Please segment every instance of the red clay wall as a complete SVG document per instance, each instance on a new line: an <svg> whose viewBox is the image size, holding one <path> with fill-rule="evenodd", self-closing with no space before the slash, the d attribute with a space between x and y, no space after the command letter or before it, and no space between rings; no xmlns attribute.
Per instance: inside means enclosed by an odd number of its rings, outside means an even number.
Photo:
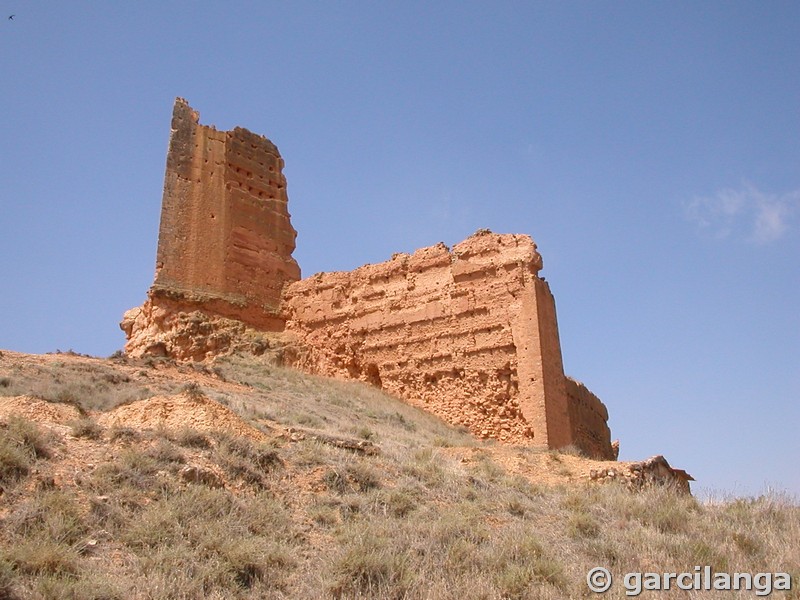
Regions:
<svg viewBox="0 0 800 600"><path fill-rule="evenodd" d="M565 383L568 399L569 415L572 431L571 433L574 445L583 450L588 456L606 460L616 460L616 455L610 444L610 431L607 425L608 417L607 409L600 399L595 395L582 383L567 376Z"/></svg>
<svg viewBox="0 0 800 600"><path fill-rule="evenodd" d="M530 237L480 232L449 250L443 244L418 250L413 255L397 254L389 262L361 267L352 272L322 273L287 286L283 300L288 329L306 350L294 359L296 366L317 373L363 379L453 422L467 427L478 436L559 448L574 443L563 372L553 298L545 281L536 275L543 263Z"/></svg>

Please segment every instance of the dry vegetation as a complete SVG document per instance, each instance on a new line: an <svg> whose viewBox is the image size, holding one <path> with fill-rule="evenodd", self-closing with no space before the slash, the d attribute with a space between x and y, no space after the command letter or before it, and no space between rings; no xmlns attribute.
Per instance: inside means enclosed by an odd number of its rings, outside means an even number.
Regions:
<svg viewBox="0 0 800 600"><path fill-rule="evenodd" d="M510 466L505 453L371 388L307 376L248 358L231 357L209 366L177 366L157 361L100 360L74 356L27 357L6 352L0 359L0 396L36 395L61 408L65 402L77 408L70 418L14 410L0 418L0 598L106 599L153 598L486 598L578 598L592 596L585 584L587 570L600 564L618 575L632 571L691 571L695 565L712 565L717 571L790 571L794 589L785 597L800 598L800 508L794 500L775 496L704 503L662 487L635 494L615 485L590 485L574 475L582 459L571 455L515 449L514 460L547 465L551 478L538 478ZM104 425L111 409L140 399L179 393L188 401L220 403L240 415L258 435L245 436L212 427L180 428ZM700 592L691 598L741 597L735 593ZM686 592L672 591L656 597L686 598ZM606 597L626 597L618 585ZM349 441L354 449L330 443L331 439Z"/></svg>

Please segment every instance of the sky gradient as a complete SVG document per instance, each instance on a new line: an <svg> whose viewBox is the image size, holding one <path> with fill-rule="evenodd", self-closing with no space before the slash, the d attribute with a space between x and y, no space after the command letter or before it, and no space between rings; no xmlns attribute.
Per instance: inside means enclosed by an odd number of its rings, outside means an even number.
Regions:
<svg viewBox="0 0 800 600"><path fill-rule="evenodd" d="M152 281L171 108L176 96L186 97L205 123L224 130L239 125L271 138L286 161L290 213L298 234L296 256L305 277L319 271L347 270L442 241L451 246L481 228L532 235L545 259L543 273L556 297L565 370L599 395L609 408L612 436L621 440L621 459L641 459L660 452L699 479L695 489L710 494L758 494L769 487L800 494L800 264L800 2L402 2L199 2L71 3L4 1L0 37L2 160L0 164L0 253L3 274L0 298L0 348L39 353L60 349L105 356L122 347L125 338L117 325L124 311L141 303Z"/></svg>

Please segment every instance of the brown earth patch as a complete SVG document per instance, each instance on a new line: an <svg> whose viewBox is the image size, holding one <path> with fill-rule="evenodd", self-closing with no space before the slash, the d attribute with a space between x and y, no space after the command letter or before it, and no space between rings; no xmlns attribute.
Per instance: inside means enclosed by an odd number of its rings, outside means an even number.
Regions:
<svg viewBox="0 0 800 600"><path fill-rule="evenodd" d="M264 441L269 438L257 429L249 425L231 410L201 394L182 393L170 396L156 396L119 407L98 417L98 421L101 425L109 427L119 426L140 429L156 429L160 428L175 429L191 428L200 431L223 431L257 441Z"/></svg>
<svg viewBox="0 0 800 600"><path fill-rule="evenodd" d="M81 417L78 408L70 404L49 402L30 395L22 396L0 397L0 420L7 420L12 416L18 416L42 424L57 424L62 425Z"/></svg>

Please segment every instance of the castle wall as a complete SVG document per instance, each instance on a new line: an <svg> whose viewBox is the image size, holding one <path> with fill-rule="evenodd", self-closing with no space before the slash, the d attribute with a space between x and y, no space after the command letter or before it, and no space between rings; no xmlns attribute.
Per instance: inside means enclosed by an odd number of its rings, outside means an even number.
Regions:
<svg viewBox="0 0 800 600"><path fill-rule="evenodd" d="M542 260L529 236L480 232L449 250L443 244L418 250L413 255L399 254L384 263L362 267L351 272L325 273L288 285L283 299L288 329L304 350L292 359L295 366L320 374L356 378L370 382L452 422L467 427L478 436L558 448L573 443L553 299L546 282L537 276Z"/></svg>
<svg viewBox="0 0 800 600"><path fill-rule="evenodd" d="M610 444L610 431L607 425L608 413L604 404L582 383L568 377L564 380L568 399L568 407L573 443L590 457L607 460L616 460L616 455Z"/></svg>

